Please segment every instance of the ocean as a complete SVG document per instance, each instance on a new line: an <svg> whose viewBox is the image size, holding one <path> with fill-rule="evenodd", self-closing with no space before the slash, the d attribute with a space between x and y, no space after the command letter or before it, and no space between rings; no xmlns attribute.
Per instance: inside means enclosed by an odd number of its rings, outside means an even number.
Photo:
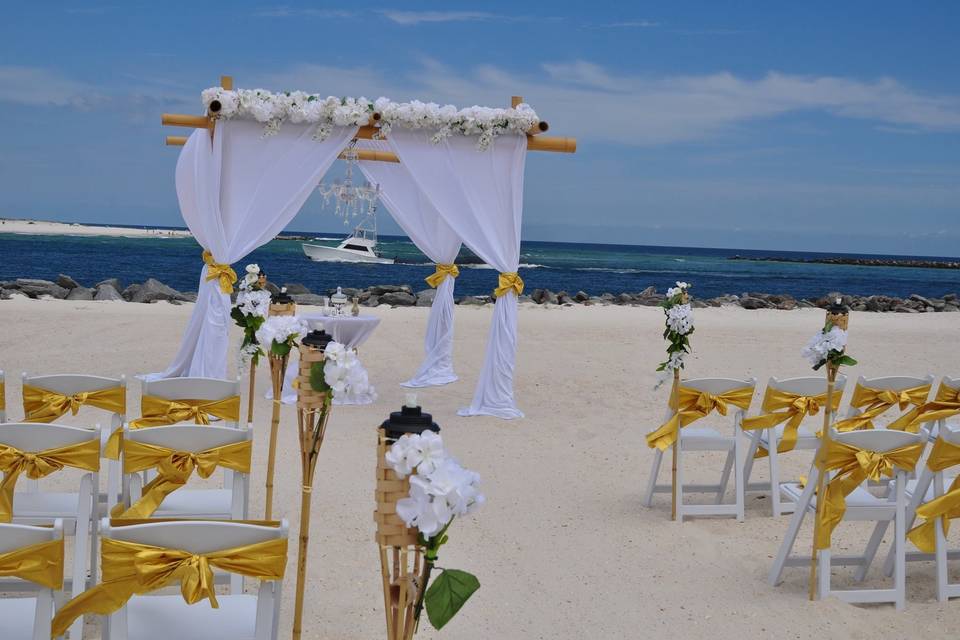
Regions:
<svg viewBox="0 0 960 640"><path fill-rule="evenodd" d="M612 245L523 241L520 273L530 294L536 287L573 293L582 290L590 294L637 292L654 285L661 293L678 279L692 283L695 296L703 298L746 292L785 293L798 297L818 297L832 291L856 295L881 294L902 297L915 293L933 298L960 291L960 270L740 260L730 258L773 257L809 259L836 256L859 258L908 258L912 257L754 250ZM0 234L0 281L24 277L55 280L59 273L68 274L86 287L106 278L117 277L126 285L153 277L181 291L196 291L201 263L200 248L192 238L136 238L20 235ZM402 264L384 265L310 262L302 252L300 241L277 239L263 246L235 266L239 274L246 263L257 262L273 283L301 283L317 293L336 287L365 287L376 284L409 284L415 291L428 288L423 279L433 271L429 262L405 237L381 236L379 250L383 257L394 257ZM456 289L458 295L489 294L498 282L496 272L465 253ZM327 233L318 243L334 246L342 237Z"/></svg>

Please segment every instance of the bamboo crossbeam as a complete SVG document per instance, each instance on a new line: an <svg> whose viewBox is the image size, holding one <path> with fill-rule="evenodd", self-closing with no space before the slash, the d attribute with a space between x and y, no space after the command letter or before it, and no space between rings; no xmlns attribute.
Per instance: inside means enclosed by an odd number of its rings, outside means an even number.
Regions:
<svg viewBox="0 0 960 640"><path fill-rule="evenodd" d="M171 126L201 128L206 129L210 128L211 120L208 116L200 116L185 114L173 114L163 113L161 119L162 126Z"/></svg>

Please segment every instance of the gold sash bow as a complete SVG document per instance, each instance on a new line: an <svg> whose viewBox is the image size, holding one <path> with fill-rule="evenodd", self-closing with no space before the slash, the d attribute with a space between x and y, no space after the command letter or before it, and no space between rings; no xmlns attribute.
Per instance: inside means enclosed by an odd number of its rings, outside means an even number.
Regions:
<svg viewBox="0 0 960 640"><path fill-rule="evenodd" d="M805 417L817 415L826 403L826 393L813 396L804 396L791 393L768 386L765 393L762 409L766 414L748 418L744 418L742 426L743 430L768 429L787 421L777 449L778 454L793 450L797 442L799 426ZM832 397L832 411L836 412L839 406L842 394L835 391ZM768 451L760 444L754 458L767 457ZM779 409L786 409L778 412Z"/></svg>
<svg viewBox="0 0 960 640"><path fill-rule="evenodd" d="M816 549L829 549L832 532L842 519L846 508L845 498L867 479L877 481L884 475L892 477L894 466L908 471L913 470L926 445L923 441L894 450L883 452L876 452L863 449L831 439L824 445L827 451L818 451L816 464L821 473L837 472L826 486L814 534Z"/></svg>
<svg viewBox="0 0 960 640"><path fill-rule="evenodd" d="M97 391L83 392L69 396L40 387L23 384L23 406L25 414L25 422L33 422L48 423L65 414L69 411L72 415L76 415L82 405L89 405L122 415L126 413L126 398L125 387L119 386Z"/></svg>
<svg viewBox="0 0 960 640"><path fill-rule="evenodd" d="M457 278L459 274L459 270L456 264L441 264L439 263L435 265L435 272L424 279L430 287L435 288L439 286L446 277Z"/></svg>
<svg viewBox="0 0 960 640"><path fill-rule="evenodd" d="M921 424L951 417L960 414L960 391L941 383L933 402L925 403L909 425L902 427L906 430L916 432Z"/></svg>
<svg viewBox="0 0 960 640"><path fill-rule="evenodd" d="M233 285L237 280L237 274L229 264L216 263L210 251L205 250L203 253L203 260L206 265L207 269L206 281L218 279L221 292L230 295L233 291Z"/></svg>
<svg viewBox="0 0 960 640"><path fill-rule="evenodd" d="M213 569L217 568L259 580L279 580L283 578L287 557L287 539L283 538L204 554L195 554L185 551L104 538L101 543L102 583L84 592L64 605L55 616L52 625L52 638L62 635L79 616L90 613L108 615L118 611L132 596L148 593L178 582L185 602L191 605L207 598L213 608L218 608L215 590Z"/></svg>
<svg viewBox="0 0 960 640"><path fill-rule="evenodd" d="M696 389L680 386L678 402L679 409L668 421L646 436L648 447L656 447L662 451L668 449L676 440L680 428L684 427L710 414L715 410L726 417L729 404L744 410L749 408L754 391L753 387L744 387L731 390L719 395L713 395Z"/></svg>
<svg viewBox="0 0 960 640"><path fill-rule="evenodd" d="M908 537L919 550L929 553L934 553L936 545L936 534L935 527L938 520L942 518L942 527L945 537L949 531L949 520L960 517L960 475L954 480L946 493L918 507L916 511L918 517L924 518L925 522L915 527L908 533ZM938 438L933 447L927 461L927 466L931 471L938 472L950 467L960 464L960 446Z"/></svg>
<svg viewBox="0 0 960 640"><path fill-rule="evenodd" d="M514 291L517 296L521 295L524 289L524 282L517 272L506 272L499 274L498 286L494 292L494 296L498 298L506 294L510 291Z"/></svg>
<svg viewBox="0 0 960 640"><path fill-rule="evenodd" d="M122 446L124 453L124 473L133 473L156 467L158 475L143 488L142 497L127 510L121 505L117 505L111 515L116 518L148 518L156 511L167 496L187 483L194 470L202 478L209 478L218 466L244 473L250 472L252 442L248 440L210 449L200 452L183 452L145 443L124 439Z"/></svg>
<svg viewBox="0 0 960 640"><path fill-rule="evenodd" d="M905 413L887 427L899 430L914 430L908 427L919 413L929 394L930 388L929 384L898 391L886 389L878 389L862 386L858 384L855 389L850 403L852 407L865 409L860 415L837 421L834 426L839 431L847 431L873 428L873 419L881 415L894 406L898 406L902 412L912 405L912 410Z"/></svg>
<svg viewBox="0 0 960 640"><path fill-rule="evenodd" d="M64 561L64 546L63 537L53 540L39 543L16 549L12 551L0 554L0 576L9 577L16 577L55 590L60 590L63 585Z"/></svg>
<svg viewBox="0 0 960 640"><path fill-rule="evenodd" d="M70 467L88 471L98 471L100 459L100 443L98 438L76 444L37 452L24 452L10 446L0 444L0 471L5 475L0 483L0 522L10 522L13 515L13 503L15 486L20 475L25 474L32 479L40 479L66 467Z"/></svg>

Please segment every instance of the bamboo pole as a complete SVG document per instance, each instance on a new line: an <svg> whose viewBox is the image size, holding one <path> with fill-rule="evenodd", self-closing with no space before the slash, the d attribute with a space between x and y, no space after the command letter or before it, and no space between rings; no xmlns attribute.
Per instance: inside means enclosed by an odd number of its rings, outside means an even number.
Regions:
<svg viewBox="0 0 960 640"><path fill-rule="evenodd" d="M683 426L678 423L678 431L675 442L672 447L672 479L671 483L672 499L672 503L671 520L676 521L677 517L677 474L680 439L680 434L679 429ZM670 401L671 408L675 413L679 413L679 397L680 375L679 369L673 369L673 382Z"/></svg>
<svg viewBox="0 0 960 640"><path fill-rule="evenodd" d="M187 114L176 114L164 113L161 117L161 124L164 126L173 126L209 129L211 125L211 119L207 116L199 116Z"/></svg>
<svg viewBox="0 0 960 640"><path fill-rule="evenodd" d="M271 352L268 356L269 360L273 394L271 424L265 485L265 520L272 520L273 494L277 441L281 409L283 380L290 354L283 356L276 356Z"/></svg>
<svg viewBox="0 0 960 640"><path fill-rule="evenodd" d="M226 90L233 90L233 80L232 76L222 75L220 79L220 83L222 88Z"/></svg>
<svg viewBox="0 0 960 640"><path fill-rule="evenodd" d="M247 417L246 421L249 429L252 428L254 407L255 389L255 378L256 368L255 359L251 357L248 387L248 398Z"/></svg>

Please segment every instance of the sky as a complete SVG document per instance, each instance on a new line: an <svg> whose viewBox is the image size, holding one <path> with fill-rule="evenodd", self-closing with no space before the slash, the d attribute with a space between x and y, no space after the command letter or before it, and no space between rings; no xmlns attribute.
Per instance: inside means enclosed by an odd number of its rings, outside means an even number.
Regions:
<svg viewBox="0 0 960 640"><path fill-rule="evenodd" d="M0 216L105 223L181 225L173 180L178 148L163 146L164 135L186 133L160 126L161 112L201 113L199 93L228 73L236 86L470 105L509 106L510 95L522 95L551 126L550 134L577 137L577 154L529 153L525 178L524 238L533 240L957 256L960 232L960 2L754 2L422 2L280 3L230 2L5 2L0 30ZM322 232L343 230L342 224L313 197L288 228ZM380 233L398 232L394 223L381 215Z"/></svg>

